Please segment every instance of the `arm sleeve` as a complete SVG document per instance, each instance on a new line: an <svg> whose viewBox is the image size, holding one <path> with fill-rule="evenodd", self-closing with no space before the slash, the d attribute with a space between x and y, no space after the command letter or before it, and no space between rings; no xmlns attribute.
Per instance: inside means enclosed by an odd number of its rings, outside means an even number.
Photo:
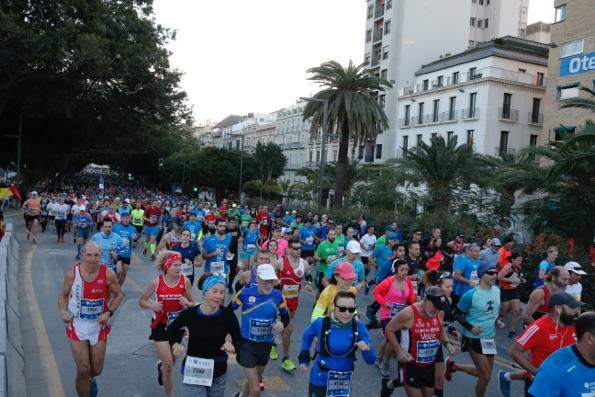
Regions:
<svg viewBox="0 0 595 397"><path fill-rule="evenodd" d="M516 342L526 351L531 350L537 343L538 337L540 330L539 326L535 322L531 324L517 337Z"/></svg>
<svg viewBox="0 0 595 397"><path fill-rule="evenodd" d="M319 298L316 303L311 316L311 322L314 322L317 318L322 317L323 317L326 310L328 306L328 297L329 293L327 288L320 294Z"/></svg>
<svg viewBox="0 0 595 397"><path fill-rule="evenodd" d="M366 351L361 351L362 356L364 360L368 364L373 364L376 359L376 352L374 346L367 329L363 323L357 320L358 328L358 341L363 341L370 346L370 350Z"/></svg>
<svg viewBox="0 0 595 397"><path fill-rule="evenodd" d="M236 349L236 351L238 350L238 346L241 339L241 335L239 323L237 317L231 312L229 312L229 321L229 327L228 332L231 336L233 345Z"/></svg>
<svg viewBox="0 0 595 397"><path fill-rule="evenodd" d="M379 303L381 307L384 306L384 305L386 301L384 297L389 287L390 283L393 279L394 278L390 277L384 280L379 284L374 289L373 293L375 300Z"/></svg>
<svg viewBox="0 0 595 397"><path fill-rule="evenodd" d="M331 279L334 271L334 262L330 264L329 265L327 269L324 274L326 278Z"/></svg>

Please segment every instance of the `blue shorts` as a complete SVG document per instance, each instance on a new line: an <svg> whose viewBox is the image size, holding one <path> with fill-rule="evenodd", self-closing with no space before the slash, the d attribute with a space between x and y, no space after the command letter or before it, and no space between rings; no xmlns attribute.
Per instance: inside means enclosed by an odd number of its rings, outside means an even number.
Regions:
<svg viewBox="0 0 595 397"><path fill-rule="evenodd" d="M84 239L85 240L87 240L89 236L89 229L88 227L86 228L77 227L76 229L76 233L77 237L80 237Z"/></svg>
<svg viewBox="0 0 595 397"><path fill-rule="evenodd" d="M256 250L255 250L251 252L242 252L240 256L241 258L241 260L247 260L252 257L256 257Z"/></svg>
<svg viewBox="0 0 595 397"><path fill-rule="evenodd" d="M159 233L160 229L158 225L152 226L145 225L143 228L144 235L147 236L152 236L157 237Z"/></svg>

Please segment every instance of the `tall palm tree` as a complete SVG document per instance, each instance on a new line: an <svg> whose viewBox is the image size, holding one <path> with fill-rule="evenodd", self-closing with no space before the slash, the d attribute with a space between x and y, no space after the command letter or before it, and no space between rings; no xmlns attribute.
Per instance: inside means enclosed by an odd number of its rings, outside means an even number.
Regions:
<svg viewBox="0 0 595 397"><path fill-rule="evenodd" d="M328 115L327 130L330 135L336 130L340 138L339 149L335 178L335 206L342 206L345 190L349 142L352 138L354 147L361 143L375 143L378 130L388 128L388 120L375 95L393 86L389 82L378 77L366 69L366 63L356 66L351 60L346 68L334 60L306 70L313 75L307 79L319 83L322 89L314 95L314 98L328 101ZM322 128L324 103L316 101L309 101L303 112L303 120L311 119L311 128L310 133L313 139L317 138Z"/></svg>
<svg viewBox="0 0 595 397"><path fill-rule="evenodd" d="M589 94L591 98L580 97L569 99L564 101L564 103L559 107L564 108L580 108L590 110L595 113L595 91L586 87L582 86L581 85L580 90L585 92Z"/></svg>
<svg viewBox="0 0 595 397"><path fill-rule="evenodd" d="M427 190L427 203L429 211L435 211L441 216L447 216L456 190L469 184L484 185L490 175L489 168L489 163L483 156L476 154L470 146L464 145L457 145L457 137L455 136L446 140L441 136L436 135L431 138L430 145L422 141L417 147L404 151L404 156L390 161L396 164L399 179L415 186L424 186Z"/></svg>

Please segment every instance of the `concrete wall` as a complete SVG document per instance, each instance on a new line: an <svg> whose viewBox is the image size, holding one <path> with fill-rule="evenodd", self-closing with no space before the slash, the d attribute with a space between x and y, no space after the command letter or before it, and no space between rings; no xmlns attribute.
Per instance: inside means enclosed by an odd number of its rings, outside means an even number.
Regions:
<svg viewBox="0 0 595 397"><path fill-rule="evenodd" d="M19 296L17 292L17 270L19 266L19 244L13 236L12 224L8 223L5 235L0 242L0 396L22 396L26 395L24 368L24 356L22 344L19 305Z"/></svg>

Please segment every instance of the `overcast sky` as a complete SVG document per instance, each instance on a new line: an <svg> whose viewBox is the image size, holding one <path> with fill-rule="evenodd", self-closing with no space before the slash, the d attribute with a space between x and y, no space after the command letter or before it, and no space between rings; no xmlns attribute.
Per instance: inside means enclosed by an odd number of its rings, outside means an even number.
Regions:
<svg viewBox="0 0 595 397"><path fill-rule="evenodd" d="M366 1L360 0L155 0L154 6L157 22L177 31L177 39L168 46L172 53L171 66L184 72L182 87L188 94L197 124L210 120L217 122L229 114L268 113L293 104L301 96L308 96L316 91L316 87L307 81L306 69L328 60L336 60L345 65L350 59L359 64L363 60ZM528 22L544 21L551 22L553 18L553 0L530 0Z"/></svg>

